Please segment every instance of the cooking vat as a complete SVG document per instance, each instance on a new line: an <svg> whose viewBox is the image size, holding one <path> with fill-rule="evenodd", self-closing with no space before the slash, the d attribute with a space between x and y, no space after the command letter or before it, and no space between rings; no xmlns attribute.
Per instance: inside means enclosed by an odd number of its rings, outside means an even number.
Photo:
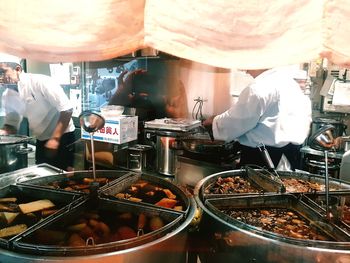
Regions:
<svg viewBox="0 0 350 263"><path fill-rule="evenodd" d="M74 262L163 262L166 257L168 262L187 262L188 231L194 215L196 206L193 198L189 197L173 184L159 178L152 180L160 186L168 189L177 194L182 203L187 205L183 212L145 203L113 198L102 192L107 188L111 192L113 188L122 189L119 185L126 185L129 177L135 178L136 174L130 174L130 171L109 171L111 178L115 172L118 178L104 188L99 189L96 196L80 192L67 191L63 189L53 189L37 184L40 179L47 182L51 181L49 176L35 177L31 180L20 180L18 175L8 174L6 180L0 180L0 184L15 185L22 188L29 188L35 190L33 195L43 192L47 193L54 192L58 195L68 194L80 197L65 206L59 213L34 225L22 233L10 239L8 246L0 249L1 261L6 262L56 262L61 261ZM143 213L150 218L158 216L166 222L159 228L148 231L135 237L129 237L114 241L105 241L98 244L90 239L85 246L75 246L60 244L46 244L35 242L34 236L45 228L51 230L58 226L68 226L63 229L72 229L68 227L75 219L80 220L80 215L89 209L101 212L100 218L106 218L110 221L113 216L119 213L125 214L132 213L138 214ZM53 175L55 181L59 175L64 178L66 174ZM101 217L105 212L108 216ZM100 176L97 170L97 179ZM108 225L113 229L113 225Z"/></svg>
<svg viewBox="0 0 350 263"><path fill-rule="evenodd" d="M211 175L203 179L196 185L195 192L195 198L199 206L203 211L202 217L197 238L203 242L202 247L206 247L199 250L199 254L201 262L318 262L349 262L350 258L350 239L347 233L335 222L328 222L323 214L318 210L300 200L302 193L284 194L269 193L219 194L214 195L206 192L206 188L220 177L224 178L232 176L244 176L245 171L241 170L232 170ZM235 220L220 212L220 208L225 207L239 208L243 209L257 206L257 204L264 209L272 207L277 204L281 204L285 205L285 201L290 198L294 199L292 208L298 207L298 210L309 218L312 212L312 221L319 227L324 227L338 234L335 241L319 241L290 238L277 234L267 232L238 220ZM297 178L303 178L307 180L318 180L319 183L324 182L324 178L310 174L278 171L280 177ZM334 179L330 179L331 188L335 187L339 190L331 190L332 194L339 192L343 193L349 191L349 186L346 182ZM285 197L290 195L294 197Z"/></svg>

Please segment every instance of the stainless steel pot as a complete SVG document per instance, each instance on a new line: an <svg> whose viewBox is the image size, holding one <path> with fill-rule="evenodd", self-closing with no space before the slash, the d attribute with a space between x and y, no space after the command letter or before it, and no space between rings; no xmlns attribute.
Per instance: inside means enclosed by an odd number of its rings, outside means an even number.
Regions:
<svg viewBox="0 0 350 263"><path fill-rule="evenodd" d="M157 171L162 174L170 176L174 176L177 171L177 158L178 142L177 138L180 136L178 132L170 131L160 130L156 132L157 138L156 142L157 160Z"/></svg>
<svg viewBox="0 0 350 263"><path fill-rule="evenodd" d="M135 171L142 171L146 170L151 167L152 167L153 157L153 147L148 145L144 145L138 144L131 147L128 149L127 164L128 168Z"/></svg>
<svg viewBox="0 0 350 263"><path fill-rule="evenodd" d="M28 165L28 153L32 151L32 149L27 147L27 143L31 138L27 136L19 135L0 135L0 173L3 173L12 171L27 167Z"/></svg>

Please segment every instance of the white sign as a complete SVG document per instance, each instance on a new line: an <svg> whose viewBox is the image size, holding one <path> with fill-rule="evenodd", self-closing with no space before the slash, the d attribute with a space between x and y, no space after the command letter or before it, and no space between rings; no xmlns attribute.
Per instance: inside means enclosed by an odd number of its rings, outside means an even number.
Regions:
<svg viewBox="0 0 350 263"><path fill-rule="evenodd" d="M121 144L136 140L137 140L138 128L138 116L120 116L113 119L106 119L105 124L103 128L94 133L93 138L97 141L106 142L116 144ZM90 134L82 129L81 130L81 138L86 139L90 139Z"/></svg>

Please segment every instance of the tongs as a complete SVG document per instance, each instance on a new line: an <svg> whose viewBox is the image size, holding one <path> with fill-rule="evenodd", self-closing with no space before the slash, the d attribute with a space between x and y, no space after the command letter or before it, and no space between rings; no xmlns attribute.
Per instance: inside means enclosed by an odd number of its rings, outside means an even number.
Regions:
<svg viewBox="0 0 350 263"><path fill-rule="evenodd" d="M264 191L273 192L285 193L286 189L281 179L276 171L274 167L274 165L268 152L265 147L265 145L261 143L258 147L264 158L266 163L267 163L268 169L261 169L261 171L257 171L249 167L247 167L247 175L249 179L261 187Z"/></svg>
<svg viewBox="0 0 350 263"><path fill-rule="evenodd" d="M271 179L275 181L280 184L281 188L280 189L281 194L286 192L286 189L279 175L275 169L274 165L268 152L263 143L261 143L257 146L258 148L262 154L268 167L268 171L271 173L272 177Z"/></svg>
<svg viewBox="0 0 350 263"><path fill-rule="evenodd" d="M269 192L282 193L286 192L286 191L285 187L280 179L276 178L276 176L267 170L261 167L257 166L246 165L245 167L248 180L252 182L258 187L265 192Z"/></svg>

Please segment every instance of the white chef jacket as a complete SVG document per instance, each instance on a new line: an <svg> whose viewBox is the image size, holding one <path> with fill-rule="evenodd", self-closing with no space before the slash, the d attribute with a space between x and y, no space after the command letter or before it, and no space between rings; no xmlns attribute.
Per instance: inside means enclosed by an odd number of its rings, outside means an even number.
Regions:
<svg viewBox="0 0 350 263"><path fill-rule="evenodd" d="M258 144L263 143L268 146L277 147L282 147L290 143L298 145L302 144L309 134L310 125L312 120L311 113L311 101L302 91L299 85L293 78L295 72L289 72L285 69L269 69L258 76L257 76L251 84L242 91L236 104L232 106L229 110L215 117L213 121L213 134L215 138L227 141L236 140L243 145L256 148Z"/></svg>
<svg viewBox="0 0 350 263"><path fill-rule="evenodd" d="M36 138L40 140L46 140L51 137L58 121L60 112L63 111L72 110L73 108L70 101L59 84L55 82L55 80L48 76L39 74L20 73L19 77L18 88L18 92L7 88L3 94L2 101L6 114L4 123L18 128L23 116L28 119L29 129ZM73 131L75 129L72 118L65 132L65 133Z"/></svg>

